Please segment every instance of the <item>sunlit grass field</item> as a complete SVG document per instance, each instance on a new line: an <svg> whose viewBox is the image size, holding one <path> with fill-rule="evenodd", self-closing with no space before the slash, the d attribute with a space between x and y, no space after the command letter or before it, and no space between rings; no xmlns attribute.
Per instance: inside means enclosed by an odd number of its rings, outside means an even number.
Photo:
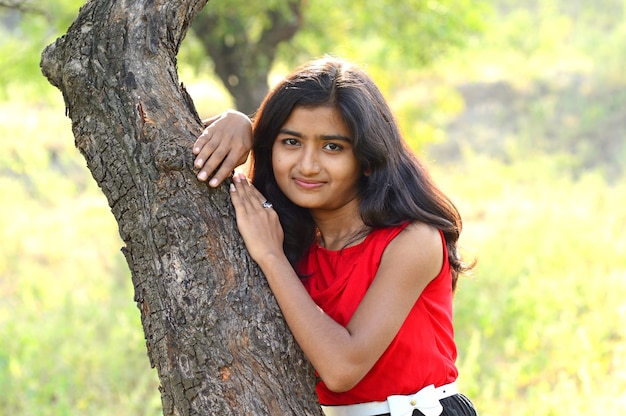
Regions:
<svg viewBox="0 0 626 416"><path fill-rule="evenodd" d="M456 202L466 221L462 244L467 255L479 261L473 274L461 280L455 303L461 389L474 401L481 415L539 416L580 414L595 415L626 415L626 187L624 178L610 185L599 175L589 172L576 179L563 174L557 158L541 156L505 164L474 155L455 165L430 164L435 178ZM128 270L120 250L122 245L113 216L77 150L60 100L25 101L15 98L0 105L0 386L0 415L161 415L157 373L150 367Z"/></svg>
<svg viewBox="0 0 626 416"><path fill-rule="evenodd" d="M38 107L15 100L0 105L0 199L0 222L0 415L157 415L160 411L156 374L149 366L138 311L134 303L130 275L120 250L122 244L105 198L92 179L78 151L74 149L69 120L63 117L63 107L42 104Z"/></svg>
<svg viewBox="0 0 626 416"><path fill-rule="evenodd" d="M476 158L464 168L439 172L439 176L457 198L459 209L465 213L465 232L462 244L475 253L478 263L474 275L462 281L456 299L456 324L462 385L475 400L483 415L613 415L626 414L626 209L626 181L609 187L600 176L590 173L576 180L561 176L558 164L546 157L507 166Z"/></svg>

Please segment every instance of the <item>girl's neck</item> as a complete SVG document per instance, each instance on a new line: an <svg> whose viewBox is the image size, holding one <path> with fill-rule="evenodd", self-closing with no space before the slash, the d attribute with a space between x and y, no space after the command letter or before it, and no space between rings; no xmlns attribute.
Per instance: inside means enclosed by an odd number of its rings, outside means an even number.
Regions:
<svg viewBox="0 0 626 416"><path fill-rule="evenodd" d="M329 250L339 250L360 243L365 238L368 233L369 229L363 222L355 206L353 209L341 209L330 212L313 212L311 213L319 231L319 244L323 247Z"/></svg>

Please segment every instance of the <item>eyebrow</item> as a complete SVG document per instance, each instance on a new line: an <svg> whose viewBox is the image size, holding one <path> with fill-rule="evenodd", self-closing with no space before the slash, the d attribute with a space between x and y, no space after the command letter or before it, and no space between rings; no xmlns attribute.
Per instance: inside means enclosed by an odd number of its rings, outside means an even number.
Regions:
<svg viewBox="0 0 626 416"><path fill-rule="evenodd" d="M352 144L353 140L349 137L338 134L332 134L328 135L322 135L316 136L323 140L331 140L344 141ZM286 129L280 129L278 134L283 134L293 136L300 138L303 138L303 135L301 133Z"/></svg>

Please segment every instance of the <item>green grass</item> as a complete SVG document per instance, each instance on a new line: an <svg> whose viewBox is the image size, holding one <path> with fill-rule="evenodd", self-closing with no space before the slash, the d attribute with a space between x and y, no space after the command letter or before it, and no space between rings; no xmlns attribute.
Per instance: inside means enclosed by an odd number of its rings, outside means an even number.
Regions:
<svg viewBox="0 0 626 416"><path fill-rule="evenodd" d="M134 303L130 275L120 250L122 243L118 236L115 222L104 197L91 178L78 151L74 149L68 121L64 119L61 105L38 107L14 101L2 104L0 179L0 236L2 243L0 252L0 415L158 415L160 411L156 372L150 368L137 308Z"/></svg>
<svg viewBox="0 0 626 416"><path fill-rule="evenodd" d="M461 383L484 415L502 415L623 414L626 410L626 299L626 234L626 180L609 187L600 174L590 173L575 181L561 175L558 164L549 158L506 165L475 157L464 166L438 172L438 176L456 198L459 208L465 215L466 229L461 241L479 261L473 276L462 279L455 303L455 316L460 356Z"/></svg>

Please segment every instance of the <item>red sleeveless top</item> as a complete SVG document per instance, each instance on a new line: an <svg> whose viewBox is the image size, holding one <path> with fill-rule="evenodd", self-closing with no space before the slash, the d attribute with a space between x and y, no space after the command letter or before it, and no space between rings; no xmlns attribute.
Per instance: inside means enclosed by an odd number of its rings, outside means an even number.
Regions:
<svg viewBox="0 0 626 416"><path fill-rule="evenodd" d="M436 387L456 381L458 373L455 364L457 352L453 337L452 312L452 293L451 274L445 241L442 234L443 256L444 261L440 273L424 289L393 341L374 366L357 385L347 392L337 393L330 391L321 380L316 387L321 405L344 405L375 401L384 401L388 396L396 394L412 394L433 383ZM314 243L298 266L298 272L303 278L303 284L315 302L327 314L340 324L346 326L376 275L385 248L409 223L398 226L373 230L362 243L337 251L328 250Z"/></svg>

